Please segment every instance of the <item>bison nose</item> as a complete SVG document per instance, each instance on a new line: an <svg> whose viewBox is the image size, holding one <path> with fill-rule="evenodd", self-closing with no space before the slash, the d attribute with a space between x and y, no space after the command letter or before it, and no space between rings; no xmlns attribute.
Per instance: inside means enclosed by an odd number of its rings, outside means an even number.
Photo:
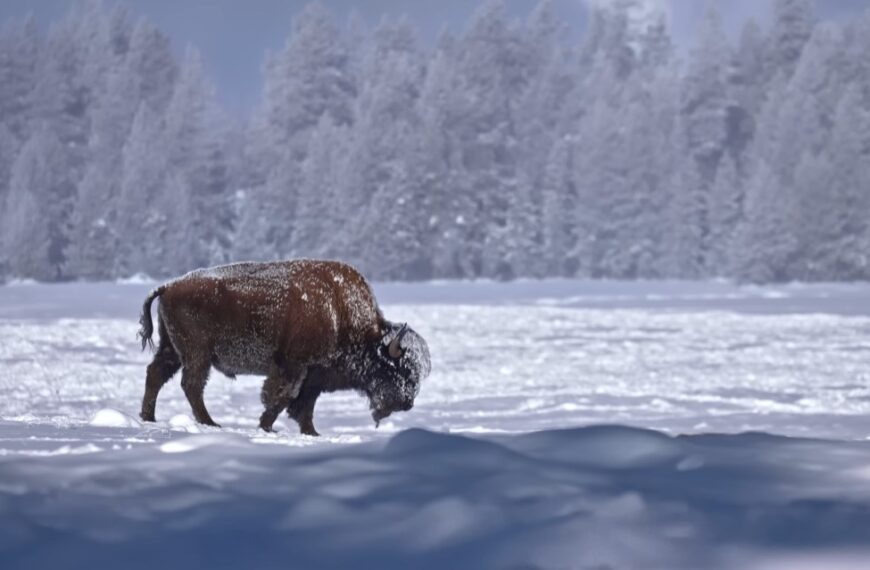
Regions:
<svg viewBox="0 0 870 570"><path fill-rule="evenodd" d="M402 408L401 407L402 411L408 411L412 409L414 404L413 402L409 402L409 403L404 404Z"/></svg>

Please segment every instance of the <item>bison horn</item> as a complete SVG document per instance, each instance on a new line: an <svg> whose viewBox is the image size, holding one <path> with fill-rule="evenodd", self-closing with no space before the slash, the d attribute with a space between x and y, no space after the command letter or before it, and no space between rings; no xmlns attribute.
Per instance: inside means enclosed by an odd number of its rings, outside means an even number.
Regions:
<svg viewBox="0 0 870 570"><path fill-rule="evenodd" d="M391 358L395 359L399 359L402 355L403 351L401 346L401 342L403 338L407 332L408 328L407 323L404 323L397 334L390 343L388 348L388 352Z"/></svg>

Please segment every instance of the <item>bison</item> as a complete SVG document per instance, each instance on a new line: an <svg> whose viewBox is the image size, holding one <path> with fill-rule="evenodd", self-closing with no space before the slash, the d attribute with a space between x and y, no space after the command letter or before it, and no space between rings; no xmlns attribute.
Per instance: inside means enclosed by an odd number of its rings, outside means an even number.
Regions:
<svg viewBox="0 0 870 570"><path fill-rule="evenodd" d="M265 408L258 425L268 432L279 414L286 409L305 435L318 435L313 422L314 405L320 393L348 389L367 395L375 425L394 412L411 410L421 382L431 370L427 342L408 326L385 321L368 282L356 269L336 261L299 260L267 263L241 263L196 270L154 289L146 298L140 318L142 347L152 343L151 302L159 297L158 319L159 345L148 368L140 418L154 422L156 402L161 387L181 368L181 384L197 422L218 427L204 405L203 393L212 367L231 378L238 374L266 375L260 396Z"/></svg>

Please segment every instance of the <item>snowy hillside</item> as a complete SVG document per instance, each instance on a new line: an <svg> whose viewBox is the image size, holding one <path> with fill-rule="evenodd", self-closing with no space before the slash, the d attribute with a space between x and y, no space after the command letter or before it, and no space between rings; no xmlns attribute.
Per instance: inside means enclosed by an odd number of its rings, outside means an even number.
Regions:
<svg viewBox="0 0 870 570"><path fill-rule="evenodd" d="M322 438L299 436L288 419L279 419L277 435L258 431L260 379L212 376L205 399L221 430L196 426L176 378L158 400L156 426L136 421L149 355L139 352L135 337L137 312L148 284L23 285L0 288L0 568L115 566L306 568L342 567L363 559L380 568L440 568L727 569L865 568L870 560L870 443L870 286L737 287L723 283L636 283L552 281L499 284L489 282L375 286L388 318L410 321L431 345L433 370L411 412L394 415L376 431L361 397L351 394L325 395L314 414Z"/></svg>

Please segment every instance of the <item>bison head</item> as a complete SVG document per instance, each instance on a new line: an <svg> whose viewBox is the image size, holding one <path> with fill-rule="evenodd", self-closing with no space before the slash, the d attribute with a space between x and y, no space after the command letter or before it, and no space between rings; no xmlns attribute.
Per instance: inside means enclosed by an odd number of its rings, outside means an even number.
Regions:
<svg viewBox="0 0 870 570"><path fill-rule="evenodd" d="M368 371L365 391L369 399L372 416L376 424L394 412L410 410L419 391L421 381L430 373L430 360L428 347L424 339L408 326L391 324L385 335L371 348L367 359Z"/></svg>

